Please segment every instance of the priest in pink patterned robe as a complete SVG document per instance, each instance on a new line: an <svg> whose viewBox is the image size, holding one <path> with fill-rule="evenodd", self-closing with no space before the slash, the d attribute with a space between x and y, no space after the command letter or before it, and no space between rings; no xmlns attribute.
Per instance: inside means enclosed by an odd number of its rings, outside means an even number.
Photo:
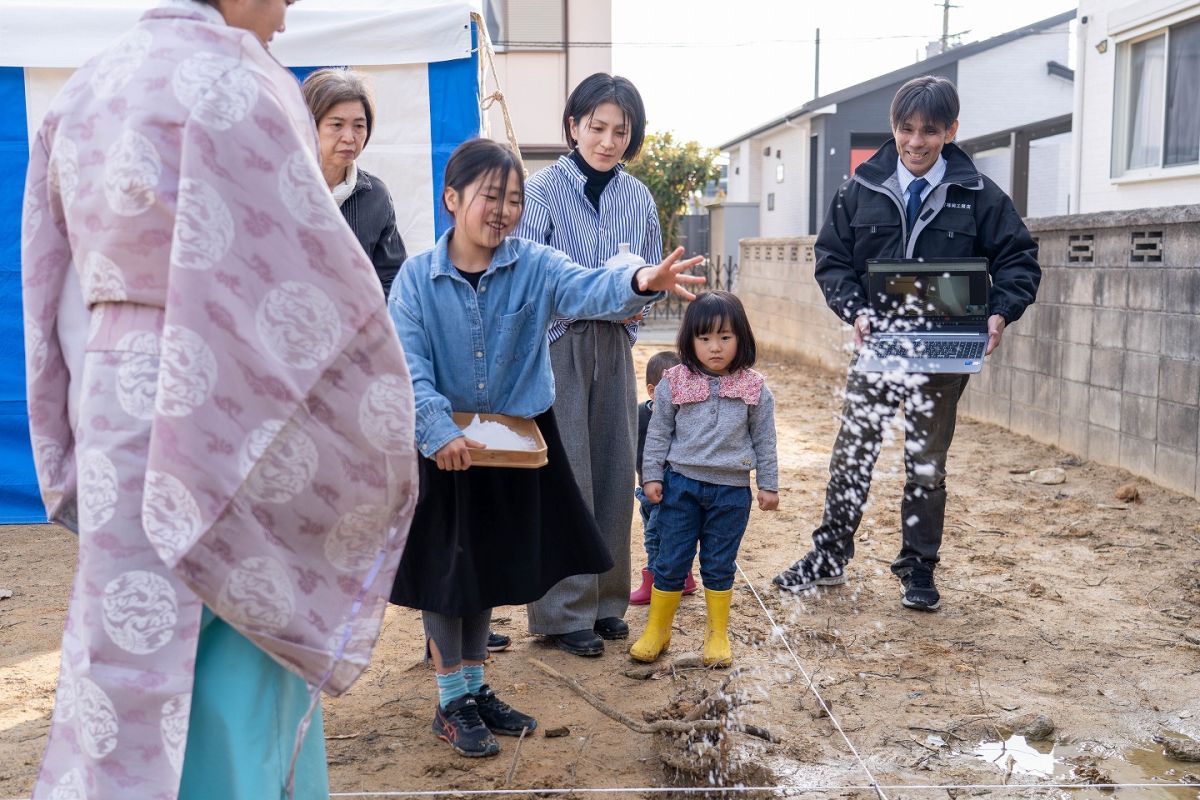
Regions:
<svg viewBox="0 0 1200 800"><path fill-rule="evenodd" d="M285 770L299 748L320 692L342 694L367 665L407 534L416 495L413 404L409 375L374 272L327 190L318 165L315 130L295 78L268 54L263 20L279 29L288 0L179 0L148 12L128 34L77 71L51 107L32 148L23 216L23 283L29 411L37 471L49 518L79 533L79 555L62 648L62 665L48 746L34 798L176 798L196 741L193 688L204 680L198 662L217 680L241 681L242 665L205 652L205 626L215 619L269 655L281 681L303 679L304 723L272 733ZM267 797L281 795L280 777L235 775L238 785L273 787ZM242 765L205 764L204 769L266 769L247 755Z"/></svg>

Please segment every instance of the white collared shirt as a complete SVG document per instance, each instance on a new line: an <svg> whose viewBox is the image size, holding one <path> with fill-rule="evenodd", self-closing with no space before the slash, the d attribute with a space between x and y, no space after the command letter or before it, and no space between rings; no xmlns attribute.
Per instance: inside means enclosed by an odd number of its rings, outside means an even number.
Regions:
<svg viewBox="0 0 1200 800"><path fill-rule="evenodd" d="M943 180L946 170L946 161L940 153L936 162L923 177L927 180L928 185L920 194L922 203L928 195ZM907 168L898 157L896 173L900 188L901 197L906 200L909 185L917 178Z"/></svg>

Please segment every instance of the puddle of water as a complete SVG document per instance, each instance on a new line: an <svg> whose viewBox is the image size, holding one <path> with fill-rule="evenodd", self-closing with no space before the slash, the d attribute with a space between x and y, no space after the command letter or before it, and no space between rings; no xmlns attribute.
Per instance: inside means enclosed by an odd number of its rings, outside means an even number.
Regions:
<svg viewBox="0 0 1200 800"><path fill-rule="evenodd" d="M993 764L1003 772L1043 779L1063 783L1163 783L1161 787L1122 790L1088 789L1070 790L1072 800L1109 800L1126 792L1148 800L1200 800L1200 789L1188 787L1171 787L1188 775L1200 775L1200 765L1176 761L1165 756L1161 748L1135 748L1122 752L1106 748L1095 743L1063 743L1028 741L1022 736L1014 735L1004 741L982 742L973 753L975 757ZM1187 782L1197 782L1193 777Z"/></svg>

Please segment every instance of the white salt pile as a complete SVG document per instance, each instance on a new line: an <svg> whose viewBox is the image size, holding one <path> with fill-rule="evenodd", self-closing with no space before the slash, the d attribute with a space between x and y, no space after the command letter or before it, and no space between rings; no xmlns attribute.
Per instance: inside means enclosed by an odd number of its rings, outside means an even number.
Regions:
<svg viewBox="0 0 1200 800"><path fill-rule="evenodd" d="M463 432L465 436L486 445L488 449L534 451L537 447L536 439L519 434L503 424L492 420L481 420L477 414Z"/></svg>

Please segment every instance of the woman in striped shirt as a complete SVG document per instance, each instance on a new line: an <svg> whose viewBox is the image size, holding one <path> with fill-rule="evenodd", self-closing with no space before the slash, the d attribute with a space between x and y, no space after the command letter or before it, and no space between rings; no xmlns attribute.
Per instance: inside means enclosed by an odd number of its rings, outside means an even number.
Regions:
<svg viewBox="0 0 1200 800"><path fill-rule="evenodd" d="M640 314L621 323L557 319L549 331L550 351L557 391L554 412L576 480L597 521L615 564L606 574L569 577L529 607L530 633L551 636L562 650L581 656L601 655L605 640L625 639L629 632L623 617L629 604L631 493L635 481L636 385L631 348L637 337ZM526 184L525 211L515 235L553 246L584 267L600 268L618 252L618 243L626 243L650 265L662 261L662 239L655 202L646 186L623 170L622 163L636 156L644 140L645 114L639 91L627 79L598 72L582 81L570 95L563 116L563 130L572 152L532 176Z"/></svg>

